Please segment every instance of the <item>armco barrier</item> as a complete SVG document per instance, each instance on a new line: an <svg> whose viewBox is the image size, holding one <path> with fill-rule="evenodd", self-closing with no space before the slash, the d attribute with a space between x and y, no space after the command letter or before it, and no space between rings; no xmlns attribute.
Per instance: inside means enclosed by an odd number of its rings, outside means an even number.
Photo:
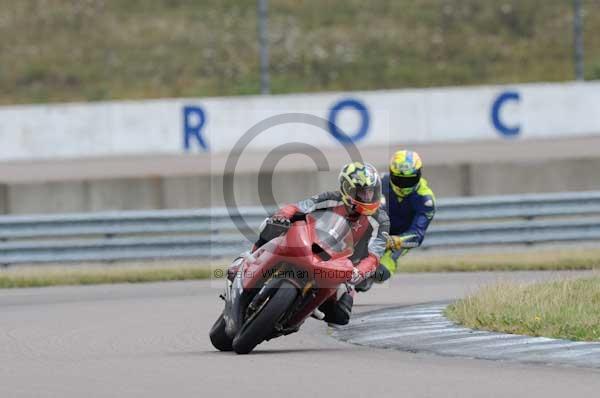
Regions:
<svg viewBox="0 0 600 398"><path fill-rule="evenodd" d="M209 209L140 211L56 215L0 216L0 265L31 263L102 261L173 258L209 258L233 256L251 245L237 229L235 220L225 208ZM546 194L443 199L438 201L438 210L433 224L424 243L425 248L454 247L524 243L529 244L552 242L600 240L600 191L574 193ZM239 213L251 228L255 228L272 209L252 208L239 208Z"/></svg>

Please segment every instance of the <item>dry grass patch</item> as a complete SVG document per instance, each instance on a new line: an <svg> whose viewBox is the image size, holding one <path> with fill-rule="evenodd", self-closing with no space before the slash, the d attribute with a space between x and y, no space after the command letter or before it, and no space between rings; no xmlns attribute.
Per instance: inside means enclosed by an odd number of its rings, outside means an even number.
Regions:
<svg viewBox="0 0 600 398"><path fill-rule="evenodd" d="M407 256L400 258L398 268L399 272L457 272L480 271L508 271L531 270L581 270L600 269L600 249L575 249L561 250L515 251L507 248L505 252L483 253L456 254Z"/></svg>
<svg viewBox="0 0 600 398"><path fill-rule="evenodd" d="M60 285L77 285L119 283L136 283L181 280L206 279L211 277L222 278L220 271L227 267L231 259L216 259L214 260L183 260L128 262L117 265L101 263L78 265L66 265L62 264L27 266L14 266L0 271L0 288L32 287ZM398 268L399 272L450 272L540 270L579 270L600 269L600 249L571 249L562 251L548 250L516 252L512 250L506 252L460 254L432 254L410 255L401 258Z"/></svg>
<svg viewBox="0 0 600 398"><path fill-rule="evenodd" d="M450 305L445 314L454 321L471 328L517 334L558 338L583 341L600 341L600 275L591 278L575 279L568 279L550 282L530 284L501 283L484 288L475 294Z"/></svg>
<svg viewBox="0 0 600 398"><path fill-rule="evenodd" d="M205 279L210 278L214 272L210 267L185 265L168 267L154 266L114 266L92 267L63 266L59 267L28 267L24 269L11 269L0 271L0 288L11 288L34 287L65 285L81 285L127 283L137 283Z"/></svg>
<svg viewBox="0 0 600 398"><path fill-rule="evenodd" d="M276 93L378 89L540 81L563 81L573 79L572 5L570 1L514 0L493 1L471 0L380 0L366 3L360 0L278 0L269 3L269 24L272 90ZM198 97L259 93L259 68L256 1L222 0L52 0L0 0L0 104L16 103L172 97ZM585 70L588 79L600 79L600 1L585 0Z"/></svg>

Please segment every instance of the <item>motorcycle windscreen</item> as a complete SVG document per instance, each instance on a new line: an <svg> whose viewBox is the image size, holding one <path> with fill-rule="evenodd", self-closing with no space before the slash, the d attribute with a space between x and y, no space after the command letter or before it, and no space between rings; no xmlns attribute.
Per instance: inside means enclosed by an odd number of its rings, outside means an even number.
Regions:
<svg viewBox="0 0 600 398"><path fill-rule="evenodd" d="M348 257L352 255L354 250L354 243L351 228L347 220L343 217L330 210L314 211L306 216L314 221L315 229L314 243L318 244L323 250L333 258Z"/></svg>

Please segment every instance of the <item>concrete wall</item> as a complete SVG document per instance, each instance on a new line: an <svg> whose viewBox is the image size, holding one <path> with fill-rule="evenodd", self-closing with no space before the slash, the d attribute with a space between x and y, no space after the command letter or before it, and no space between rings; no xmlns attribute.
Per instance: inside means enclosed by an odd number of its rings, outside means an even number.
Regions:
<svg viewBox="0 0 600 398"><path fill-rule="evenodd" d="M0 214L49 213L136 209L193 208L225 205L222 174L228 172L232 153L239 154L233 194L239 206L267 204L295 201L308 195L337 188L337 169L358 156L332 126L337 126L350 135L361 157L384 171L392 152L400 147L407 147L420 153L425 165L425 173L438 197L585 190L600 189L600 81L429 89L208 98L0 107ZM262 134L251 139L244 133L267 117L300 111L313 117L290 120L289 114ZM257 178L261 169L271 162L275 170L272 186ZM321 166L327 162L332 171L316 172L315 157ZM233 146L243 138L249 140L243 150Z"/></svg>
<svg viewBox="0 0 600 398"><path fill-rule="evenodd" d="M579 159L559 161L546 161L500 164L477 164L470 167L471 186L473 195L486 195L500 193L505 194L572 191L600 190L600 159Z"/></svg>
<svg viewBox="0 0 600 398"><path fill-rule="evenodd" d="M0 194L5 191L4 200L0 200L0 206L5 214L53 213L113 210L154 209L163 208L162 191L162 181L158 179L149 179L130 179L36 183L3 185Z"/></svg>
<svg viewBox="0 0 600 398"><path fill-rule="evenodd" d="M137 178L40 183L8 184L0 186L0 210L6 214L48 213L135 209L192 208L224 205L222 176L196 176ZM438 197L449 197L475 195L490 195L522 193L600 190L600 158L543 160L530 161L436 165L426 167L424 173ZM273 180L273 193L277 202L291 202L324 190L337 189L337 170L324 172L306 171L285 171L276 174ZM259 205L258 173L236 174L234 189L237 202L239 206ZM377 164L384 169L386 164Z"/></svg>
<svg viewBox="0 0 600 398"><path fill-rule="evenodd" d="M339 144L350 139L362 149L373 146L402 145L408 143L440 143L445 142L526 140L556 137L571 138L586 135L600 135L600 82L565 82L469 87L448 87L424 89L391 90L213 98L185 98L156 100L10 106L0 106L0 161L31 161L126 156L182 155L186 153L227 154L234 150L234 144L246 139L249 149L265 153L284 144L299 142L321 148L343 149ZM251 138L245 134L258 123L265 128L264 134ZM292 117L289 113L303 113L302 117ZM347 136L342 136L333 125L342 130Z"/></svg>
<svg viewBox="0 0 600 398"><path fill-rule="evenodd" d="M7 198L5 209L5 213L12 214L45 213L78 212L90 210L89 205L88 192L85 182L77 181L71 181L67 182L58 182L6 185Z"/></svg>

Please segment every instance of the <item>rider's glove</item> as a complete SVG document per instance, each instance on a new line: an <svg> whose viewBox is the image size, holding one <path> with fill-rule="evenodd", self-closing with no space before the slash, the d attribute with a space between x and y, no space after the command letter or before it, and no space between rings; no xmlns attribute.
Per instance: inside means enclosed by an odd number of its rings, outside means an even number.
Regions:
<svg viewBox="0 0 600 398"><path fill-rule="evenodd" d="M362 276L357 268L353 268L352 275L352 277L349 282L351 285L355 285L362 281L363 280L363 276Z"/></svg>
<svg viewBox="0 0 600 398"><path fill-rule="evenodd" d="M379 263L378 257L373 254L369 253L369 255L361 260L356 266L353 271L352 279L350 282L351 284L355 284L360 282L369 277L374 273Z"/></svg>
<svg viewBox="0 0 600 398"><path fill-rule="evenodd" d="M396 251L396 250L400 250L402 247L404 242L401 236L393 235L389 235L387 241L387 248Z"/></svg>
<svg viewBox="0 0 600 398"><path fill-rule="evenodd" d="M277 224L281 225L288 226L291 224L290 219L286 217L278 215L274 215L270 218L270 222L273 224Z"/></svg>
<svg viewBox="0 0 600 398"><path fill-rule="evenodd" d="M386 248L395 251L402 249L410 249L418 246L418 243L414 241L417 235L411 234L405 235L386 235Z"/></svg>
<svg viewBox="0 0 600 398"><path fill-rule="evenodd" d="M289 223L290 219L299 211L298 207L292 204L283 207L276 212L271 218L273 222L282 224Z"/></svg>

